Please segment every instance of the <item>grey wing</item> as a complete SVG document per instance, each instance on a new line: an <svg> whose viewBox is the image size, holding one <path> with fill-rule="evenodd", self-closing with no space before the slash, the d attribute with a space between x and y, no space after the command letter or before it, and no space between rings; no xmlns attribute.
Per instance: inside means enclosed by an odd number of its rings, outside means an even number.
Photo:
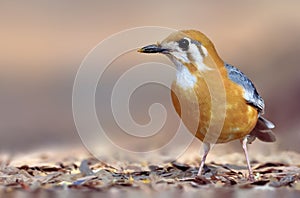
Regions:
<svg viewBox="0 0 300 198"><path fill-rule="evenodd" d="M258 110L262 115L265 107L264 101L260 95L258 93L254 85L248 77L238 69L235 67L229 64L225 63L225 68L227 69L228 77L234 82L242 86L244 89L245 90L244 97L247 102L248 103L258 109Z"/></svg>
<svg viewBox="0 0 300 198"><path fill-rule="evenodd" d="M225 67L227 70L229 78L234 82L242 86L245 90L244 97L247 102L248 103L258 109L259 113L260 113L256 125L249 135L251 136L249 144L257 138L265 142L275 142L276 140L275 134L274 134L272 130L275 126L272 122L262 117L261 114L263 114L264 108L265 107L264 102L262 98L258 93L254 85L248 77L239 70L233 66L225 63Z"/></svg>

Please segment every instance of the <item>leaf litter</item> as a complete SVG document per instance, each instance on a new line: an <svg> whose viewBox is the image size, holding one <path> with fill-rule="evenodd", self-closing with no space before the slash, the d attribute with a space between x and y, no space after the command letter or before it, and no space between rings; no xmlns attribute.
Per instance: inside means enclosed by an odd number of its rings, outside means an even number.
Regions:
<svg viewBox="0 0 300 198"><path fill-rule="evenodd" d="M256 182L249 182L246 178L246 167L236 165L233 163L217 163L213 162L205 164L203 176L197 177L198 167L193 164L175 161L161 165L153 164L149 162L140 163L125 163L122 165L108 164L91 157L86 157L82 159L72 158L64 158L56 161L52 159L45 163L37 163L33 164L27 163L16 165L4 160L0 160L0 183L1 189L8 190L21 189L27 191L34 191L40 189L71 189L101 191L106 191L114 187L119 188L145 189L157 191L171 189L179 189L183 190L207 187L226 188L248 188L265 187L277 189L282 188L300 189L300 165L277 162L256 162L253 166Z"/></svg>

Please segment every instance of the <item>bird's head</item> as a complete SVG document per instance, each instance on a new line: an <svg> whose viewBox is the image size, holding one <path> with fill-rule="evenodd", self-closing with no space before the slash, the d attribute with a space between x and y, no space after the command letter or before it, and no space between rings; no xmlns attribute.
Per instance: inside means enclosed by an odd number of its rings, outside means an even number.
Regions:
<svg viewBox="0 0 300 198"><path fill-rule="evenodd" d="M180 64L187 65L193 65L201 72L212 69L211 60L215 62L222 61L219 57L215 49L213 44L207 36L200 32L195 30L184 30L178 31L173 33L166 38L162 42L155 44L150 45L140 48L138 51L142 53L159 53L167 55L176 65Z"/></svg>

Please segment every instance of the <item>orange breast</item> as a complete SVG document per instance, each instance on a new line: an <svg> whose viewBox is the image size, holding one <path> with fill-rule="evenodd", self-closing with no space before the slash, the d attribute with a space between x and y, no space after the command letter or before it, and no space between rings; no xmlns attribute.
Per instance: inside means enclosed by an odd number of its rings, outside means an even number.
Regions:
<svg viewBox="0 0 300 198"><path fill-rule="evenodd" d="M223 87L219 89L220 84L220 79L213 76L205 75L205 77L197 75L197 82L193 89L184 89L174 81L171 94L174 106L177 112L182 119L186 127L198 138L202 141L213 143L223 143L237 139L239 139L250 133L255 126L258 118L258 113L256 109L250 105L248 105L243 97L244 93L242 87L226 78L224 73L222 73L223 78L221 79L221 83Z"/></svg>

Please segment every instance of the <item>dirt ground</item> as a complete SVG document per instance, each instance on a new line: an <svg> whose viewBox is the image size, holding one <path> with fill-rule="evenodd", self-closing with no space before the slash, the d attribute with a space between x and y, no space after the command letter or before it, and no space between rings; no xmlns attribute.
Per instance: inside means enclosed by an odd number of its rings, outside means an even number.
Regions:
<svg viewBox="0 0 300 198"><path fill-rule="evenodd" d="M258 157L251 162L255 175L256 182L250 182L246 179L247 171L245 164L236 163L242 154L234 153L223 157L214 156L213 158L220 159L215 161L208 161L204 176L200 178L195 178L198 170L198 157L194 161L182 162L175 161L166 163L156 164L149 162L113 162L107 163L94 158L84 151L76 151L76 149L69 149L67 152L64 148L64 151L42 151L31 153L14 155L2 154L0 158L0 197L18 197L45 196L72 197L103 196L126 197L163 197L167 196L178 197L195 196L214 197L224 195L231 197L237 197L241 196L246 197L260 196L269 197L299 197L300 193L300 155L292 152L283 152L273 157L272 162L272 156Z"/></svg>

